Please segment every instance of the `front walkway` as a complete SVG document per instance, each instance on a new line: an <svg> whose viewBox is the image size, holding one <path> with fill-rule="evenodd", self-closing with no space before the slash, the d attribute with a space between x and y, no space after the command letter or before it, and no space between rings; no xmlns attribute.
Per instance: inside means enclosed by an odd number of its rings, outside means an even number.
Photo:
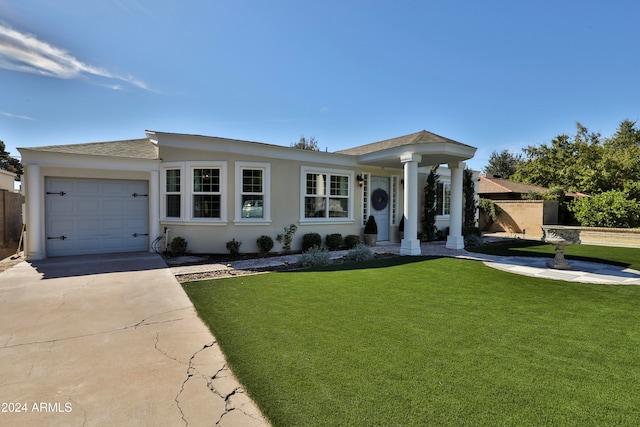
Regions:
<svg viewBox="0 0 640 427"><path fill-rule="evenodd" d="M447 249L444 242L421 243L421 256L445 256L482 261L488 266L512 273L542 278L584 283L640 285L640 271L612 265L571 260L567 261L575 268L571 271L550 269L545 264L551 258L529 257L504 257L473 253L462 250ZM177 276L182 275L228 270L248 270L274 267L296 263L299 255L289 255L285 256L236 261L226 264L211 264L184 266L175 266L171 268L172 273ZM382 244L372 248L375 253L380 254L387 253L400 255L400 244ZM338 259L344 256L349 251L335 251L330 253L333 259Z"/></svg>

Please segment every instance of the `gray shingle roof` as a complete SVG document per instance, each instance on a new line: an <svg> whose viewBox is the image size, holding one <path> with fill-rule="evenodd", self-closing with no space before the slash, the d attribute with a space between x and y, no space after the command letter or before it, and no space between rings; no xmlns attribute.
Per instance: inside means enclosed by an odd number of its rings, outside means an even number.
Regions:
<svg viewBox="0 0 640 427"><path fill-rule="evenodd" d="M148 139L136 139L129 140L77 144L35 147L29 148L30 150L73 154L120 157L142 159L159 160L158 146Z"/></svg>
<svg viewBox="0 0 640 427"><path fill-rule="evenodd" d="M423 130L412 134L372 143L349 149L338 151L338 153L354 155L357 156L383 150L402 146L420 144L447 143L468 147L470 146L442 136Z"/></svg>

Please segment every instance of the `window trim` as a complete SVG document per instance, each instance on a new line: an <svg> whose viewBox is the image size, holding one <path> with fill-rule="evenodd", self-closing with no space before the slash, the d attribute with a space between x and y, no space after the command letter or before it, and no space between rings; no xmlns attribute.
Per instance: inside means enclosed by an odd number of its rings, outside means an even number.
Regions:
<svg viewBox="0 0 640 427"><path fill-rule="evenodd" d="M355 172L351 170L347 170L307 166L301 166L300 179L300 210L299 214L300 218L300 223L310 224L315 223L319 224L336 223L354 223L354 201L355 193L354 186ZM308 173L324 174L327 175L327 183L331 183L331 176L336 175L343 176L347 176L349 180L347 200L348 200L348 217L317 217L309 218L305 217L306 187L306 177ZM327 191L324 197L327 201L327 206L329 206L328 202L331 197L330 191Z"/></svg>
<svg viewBox="0 0 640 427"><path fill-rule="evenodd" d="M271 172L270 168L271 164L266 162L258 162L236 161L234 165L235 173L235 206L234 223L243 224L271 224ZM263 218L242 218L242 195L244 194L242 190L243 170L263 170L263 186L262 190L263 202Z"/></svg>
<svg viewBox="0 0 640 427"><path fill-rule="evenodd" d="M187 202L188 208L187 213L189 221L211 223L227 223L227 200L228 188L226 166L226 162L222 161L195 161L193 162L187 162L189 184L188 185L188 193ZM194 204L193 200L194 196L198 194L194 190L194 171L197 169L220 169L220 189L218 193L213 193L207 192L203 194L220 194L220 218L200 218L193 215Z"/></svg>
<svg viewBox="0 0 640 427"><path fill-rule="evenodd" d="M184 183L185 171L184 162L166 162L168 163L163 163L160 176L161 202L161 207L160 205L161 213L160 218L164 221L183 221L185 216L185 181ZM180 188L180 192L172 192L168 193L166 190L167 180L167 170L179 170L181 179ZM167 201L166 199L168 194L180 195L180 217L167 217Z"/></svg>
<svg viewBox="0 0 640 427"><path fill-rule="evenodd" d="M160 220L164 223L186 224L190 223L197 224L203 223L219 225L227 224L228 196L227 161L183 161L181 162L167 162L162 164L160 178L161 194L160 207L161 211ZM220 218L197 218L193 217L193 196L198 193L194 193L193 173L194 169L203 169L201 168L220 169L220 195L221 197ZM181 211L181 217L166 217L166 170L179 168L181 177L181 189L180 193L181 201L180 207Z"/></svg>

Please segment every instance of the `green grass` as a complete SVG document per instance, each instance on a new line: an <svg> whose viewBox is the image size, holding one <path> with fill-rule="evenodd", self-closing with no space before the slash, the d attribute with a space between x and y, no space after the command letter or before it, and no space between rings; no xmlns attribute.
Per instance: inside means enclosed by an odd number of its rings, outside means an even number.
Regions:
<svg viewBox="0 0 640 427"><path fill-rule="evenodd" d="M640 270L640 248L611 247L607 246L585 245L579 244L566 247L565 254L565 258L587 261L605 263L629 267L636 270ZM537 241L527 240L522 240L518 241L513 241L502 244L480 246L467 249L472 252L506 256L522 256L553 257L555 253L555 249L553 245Z"/></svg>
<svg viewBox="0 0 640 427"><path fill-rule="evenodd" d="M640 416L640 287L574 284L515 275L486 267L480 262L447 258L404 257L313 271L286 272L183 284L197 310L217 338L232 369L274 426L473 425L636 425Z"/></svg>

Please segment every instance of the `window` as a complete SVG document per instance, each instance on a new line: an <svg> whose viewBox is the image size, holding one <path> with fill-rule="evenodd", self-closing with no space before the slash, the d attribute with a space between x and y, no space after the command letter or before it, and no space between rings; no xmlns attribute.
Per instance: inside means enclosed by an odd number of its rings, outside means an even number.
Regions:
<svg viewBox="0 0 640 427"><path fill-rule="evenodd" d="M180 179L181 171L180 169L167 169L165 172L165 216L168 218L181 218L181 183Z"/></svg>
<svg viewBox="0 0 640 427"><path fill-rule="evenodd" d="M314 218L321 219L339 219L352 218L352 208L351 187L353 180L353 173L327 170L316 171L303 168L302 174L303 180L303 195L304 199L303 218L310 219Z"/></svg>
<svg viewBox="0 0 640 427"><path fill-rule="evenodd" d="M193 185L192 214L193 218L213 218L220 219L222 206L221 195L221 176L219 168L193 168Z"/></svg>
<svg viewBox="0 0 640 427"><path fill-rule="evenodd" d="M163 164L163 170L160 175L161 200L161 219L166 221L197 222L207 222L221 225L226 222L226 201L227 197L226 178L226 161L185 161L183 162L168 162Z"/></svg>
<svg viewBox="0 0 640 427"><path fill-rule="evenodd" d="M269 192L270 188L270 164L266 163L242 162L236 162L235 169L236 193L236 221L245 222L254 222L269 221L270 217Z"/></svg>
<svg viewBox="0 0 640 427"><path fill-rule="evenodd" d="M437 183L437 197L436 208L437 208L436 215L450 215L450 183Z"/></svg>
<svg viewBox="0 0 640 427"><path fill-rule="evenodd" d="M391 177L391 225L397 225L398 219L398 187L399 177L395 175Z"/></svg>
<svg viewBox="0 0 640 427"><path fill-rule="evenodd" d="M362 209L363 213L362 218L362 227L366 224L369 214L369 174L363 174L362 197L362 204L363 208Z"/></svg>

